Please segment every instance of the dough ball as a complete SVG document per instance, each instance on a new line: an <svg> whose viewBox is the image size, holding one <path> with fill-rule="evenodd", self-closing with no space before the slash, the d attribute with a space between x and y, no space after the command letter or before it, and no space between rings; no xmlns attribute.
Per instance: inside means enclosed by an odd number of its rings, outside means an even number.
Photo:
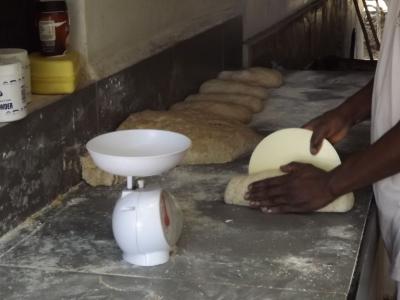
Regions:
<svg viewBox="0 0 400 300"><path fill-rule="evenodd" d="M208 101L187 102L181 102L177 103L171 107L171 110L185 110L189 109L198 110L205 113L212 113L228 119L234 120L238 121L242 123L249 123L252 118L252 113L249 109L244 106L236 104Z"/></svg>
<svg viewBox="0 0 400 300"><path fill-rule="evenodd" d="M255 113L262 111L264 107L264 102L262 99L252 96L248 95L234 94L195 94L188 96L185 100L185 102L194 102L209 101L225 103L229 103L241 105L246 107Z"/></svg>
<svg viewBox="0 0 400 300"><path fill-rule="evenodd" d="M202 94L233 94L248 95L262 99L267 99L269 95L268 89L261 87L247 84L242 82L231 80L215 79L207 81L201 85L199 92Z"/></svg>
<svg viewBox="0 0 400 300"><path fill-rule="evenodd" d="M232 80L266 88L276 88L280 87L283 83L283 77L281 73L277 70L259 67L255 67L246 70L230 71L224 71L219 74L218 78L226 80Z"/></svg>

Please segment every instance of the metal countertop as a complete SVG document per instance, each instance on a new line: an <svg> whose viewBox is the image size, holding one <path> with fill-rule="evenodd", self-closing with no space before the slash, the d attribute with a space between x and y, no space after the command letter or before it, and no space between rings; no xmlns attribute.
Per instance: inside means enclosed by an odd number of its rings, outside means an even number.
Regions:
<svg viewBox="0 0 400 300"><path fill-rule="evenodd" d="M301 215L265 215L253 209L225 205L222 201L225 187L231 176L246 172L248 157L228 164L201 166L180 166L158 181L175 195L184 212L185 220L184 230L176 251L166 265L144 268L129 265L121 260L120 252L113 239L111 229L111 216L113 207L122 187L104 188L91 188L84 185L66 195L59 205L52 207L0 240L0 278L0 290L13 295L25 296L33 298L46 296L117 299L346 299L360 278L360 249L368 223L372 194L369 188L356 193L356 205L352 211L344 214L320 213ZM367 82L371 75L367 73L305 72L288 73L285 86L274 91L263 112L255 116L252 126L265 133L281 128L300 126L311 118L336 105ZM337 147L343 155L369 144L369 131L367 122L355 128L347 139Z"/></svg>

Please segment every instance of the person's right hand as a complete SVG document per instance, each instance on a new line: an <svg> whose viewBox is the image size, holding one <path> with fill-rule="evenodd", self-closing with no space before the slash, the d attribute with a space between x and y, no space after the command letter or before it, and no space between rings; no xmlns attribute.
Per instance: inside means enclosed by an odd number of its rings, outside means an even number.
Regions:
<svg viewBox="0 0 400 300"><path fill-rule="evenodd" d="M347 116L338 109L334 109L329 111L305 124L303 128L309 129L313 131L313 134L311 139L310 152L314 155L318 153L321 148L323 140L325 139L329 140L332 144L336 144L340 141L346 136L352 125L350 118L346 117Z"/></svg>

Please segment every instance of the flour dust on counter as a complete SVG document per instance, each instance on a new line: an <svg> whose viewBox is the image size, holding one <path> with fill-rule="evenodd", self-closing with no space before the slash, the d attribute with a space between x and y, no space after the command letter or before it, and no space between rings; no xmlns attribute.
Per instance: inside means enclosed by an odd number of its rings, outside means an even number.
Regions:
<svg viewBox="0 0 400 300"><path fill-rule="evenodd" d="M188 198L201 199L208 202L217 201L222 201L222 196L224 191L224 187L233 175L237 174L237 170L227 170L221 173L219 169L221 165L217 165L202 165L200 170L194 166L189 165L183 166L179 166L170 172L168 174L167 179L162 179L161 185L166 189L170 190L175 196L183 199Z"/></svg>
<svg viewBox="0 0 400 300"><path fill-rule="evenodd" d="M327 229L327 235L334 238L345 239L353 239L354 237L353 225L342 225L340 226L335 226Z"/></svg>
<svg viewBox="0 0 400 300"><path fill-rule="evenodd" d="M334 108L341 102L361 89L374 75L368 72L330 72L302 71L285 72L285 85L279 88L272 90L269 98L265 105L263 111L254 115L252 120L250 126L259 130L269 132L284 128L301 127L315 117L319 116L321 113ZM368 130L368 123L360 124L362 131ZM350 132L351 137L358 140L357 134L354 135ZM370 142L365 140L364 145Z"/></svg>

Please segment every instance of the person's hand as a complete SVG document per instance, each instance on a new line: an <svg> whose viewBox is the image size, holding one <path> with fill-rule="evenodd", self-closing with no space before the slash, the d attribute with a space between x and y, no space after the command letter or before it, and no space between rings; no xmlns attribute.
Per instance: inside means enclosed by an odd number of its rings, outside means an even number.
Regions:
<svg viewBox="0 0 400 300"><path fill-rule="evenodd" d="M331 110L305 124L303 128L309 129L313 131L310 148L310 152L314 155L318 153L321 148L323 140L325 139L329 140L332 144L336 144L340 141L346 136L352 125L351 120L343 113L338 110Z"/></svg>
<svg viewBox="0 0 400 300"><path fill-rule="evenodd" d="M298 213L311 212L321 208L333 201L336 197L330 189L330 181L331 175L330 173L315 167L313 165L293 162L280 169L287 174L280 176L259 181L251 184L245 197L246 200L250 201L250 206L254 208L260 208L263 212L270 213Z"/></svg>

